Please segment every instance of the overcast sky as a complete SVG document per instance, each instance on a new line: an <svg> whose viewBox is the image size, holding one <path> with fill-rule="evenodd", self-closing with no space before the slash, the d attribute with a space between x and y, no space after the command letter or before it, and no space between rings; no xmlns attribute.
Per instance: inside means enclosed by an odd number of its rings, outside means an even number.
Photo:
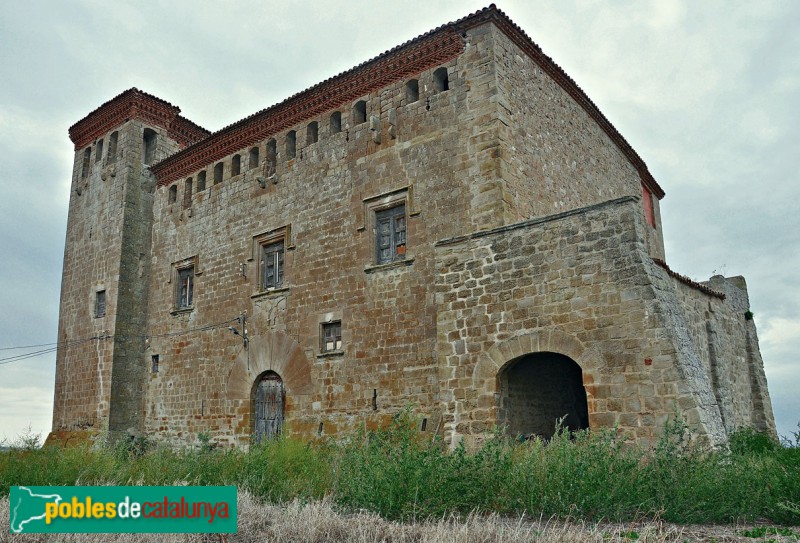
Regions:
<svg viewBox="0 0 800 543"><path fill-rule="evenodd" d="M661 205L668 264L675 270L700 281L715 273L746 276L779 433L787 436L800 423L800 370L795 353L800 352L800 290L795 274L800 265L800 210L795 192L800 148L800 2L627 1L597 2L506 0L497 4L584 89L641 156L667 194ZM0 18L0 188L0 256L0 348L49 343L56 341L60 282L73 151L66 129L105 101L134 86L181 107L181 114L213 132L431 29L486 6L481 0L411 1L344 0L339 2L214 1L32 1L7 3ZM0 437L16 438L28 425L44 438L51 427L55 354L4 364L2 359L24 351L1 350L0 355Z"/></svg>

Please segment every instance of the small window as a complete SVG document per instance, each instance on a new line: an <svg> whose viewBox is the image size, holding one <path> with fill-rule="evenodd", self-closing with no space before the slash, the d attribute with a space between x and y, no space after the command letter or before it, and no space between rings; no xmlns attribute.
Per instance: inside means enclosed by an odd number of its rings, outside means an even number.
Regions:
<svg viewBox="0 0 800 543"><path fill-rule="evenodd" d="M190 176L185 182L184 192L183 199L183 207L187 208L191 207L193 184L193 180Z"/></svg>
<svg viewBox="0 0 800 543"><path fill-rule="evenodd" d="M645 217L647 222L652 228L656 227L654 208L652 199L652 195L649 189L642 183L642 188L643 208Z"/></svg>
<svg viewBox="0 0 800 543"><path fill-rule="evenodd" d="M296 157L296 131L292 130L287 133L286 140L286 148L287 156L290 160Z"/></svg>
<svg viewBox="0 0 800 543"><path fill-rule="evenodd" d="M276 173L277 159L277 143L275 139L271 139L267 144L266 149L266 173L267 177L272 177Z"/></svg>
<svg viewBox="0 0 800 543"><path fill-rule="evenodd" d="M177 186L173 184L169 187L168 192L168 204L172 204L176 202L177 198Z"/></svg>
<svg viewBox="0 0 800 543"><path fill-rule="evenodd" d="M98 318L106 316L106 290L101 290L96 292L95 309L95 317Z"/></svg>
<svg viewBox="0 0 800 543"><path fill-rule="evenodd" d="M214 185L221 183L223 179L223 171L224 165L221 161L214 166Z"/></svg>
<svg viewBox="0 0 800 543"><path fill-rule="evenodd" d="M108 162L112 162L116 161L117 155L118 134L117 130L110 135L109 140L109 144L107 160Z"/></svg>
<svg viewBox="0 0 800 543"><path fill-rule="evenodd" d="M366 122L367 113L366 112L366 101L360 99L355 105L353 111L353 118L354 124L360 124Z"/></svg>
<svg viewBox="0 0 800 543"><path fill-rule="evenodd" d="M206 188L206 171L202 171L197 174L197 182L196 191L199 192L204 191Z"/></svg>
<svg viewBox="0 0 800 543"><path fill-rule="evenodd" d="M177 276L178 282L176 296L176 309L185 309L193 307L193 293L194 271L194 265L177 269Z"/></svg>
<svg viewBox="0 0 800 543"><path fill-rule="evenodd" d="M376 263L381 264L404 260L406 252L406 224L405 203L392 208L376 211L375 218L376 233L375 237L376 247Z"/></svg>
<svg viewBox="0 0 800 543"><path fill-rule="evenodd" d="M442 67L435 70L433 74L434 86L435 90L439 92L445 91L449 90L449 81L448 77L447 68Z"/></svg>
<svg viewBox="0 0 800 543"><path fill-rule="evenodd" d="M284 268L284 240L261 245L261 291L273 288L277 288L283 286Z"/></svg>
<svg viewBox="0 0 800 543"><path fill-rule="evenodd" d="M318 142L318 121L314 121L308 124L307 131L307 139L306 144L312 144Z"/></svg>
<svg viewBox="0 0 800 543"><path fill-rule="evenodd" d="M149 165L153 163L156 155L157 139L157 133L153 130L149 128L145 128L143 134L143 143L144 147L143 158L144 165Z"/></svg>
<svg viewBox="0 0 800 543"><path fill-rule="evenodd" d="M322 340L321 351L324 352L342 351L341 321L336 322L324 323L322 325Z"/></svg>
<svg viewBox="0 0 800 543"><path fill-rule="evenodd" d="M89 175L90 166L91 148L84 149L81 174L81 178L84 179Z"/></svg>
<svg viewBox="0 0 800 543"><path fill-rule="evenodd" d="M95 163L100 162L102 158L103 150L103 146L104 144L103 139L99 139L96 145L95 158Z"/></svg>
<svg viewBox="0 0 800 543"><path fill-rule="evenodd" d="M419 100L419 84L417 79L411 79L406 84L406 98L408 104L413 103Z"/></svg>
<svg viewBox="0 0 800 543"><path fill-rule="evenodd" d="M231 176L236 176L240 174L241 168L241 157L238 153L232 157L231 170Z"/></svg>
<svg viewBox="0 0 800 543"><path fill-rule="evenodd" d="M259 147L254 147L250 149L249 153L248 168L253 169L257 167L259 163Z"/></svg>
<svg viewBox="0 0 800 543"><path fill-rule="evenodd" d="M340 133L342 129L342 117L341 112L337 111L332 113L330 119L330 134Z"/></svg>
<svg viewBox="0 0 800 543"><path fill-rule="evenodd" d="M159 355L156 354L151 356L151 372L154 373L158 373L159 369Z"/></svg>

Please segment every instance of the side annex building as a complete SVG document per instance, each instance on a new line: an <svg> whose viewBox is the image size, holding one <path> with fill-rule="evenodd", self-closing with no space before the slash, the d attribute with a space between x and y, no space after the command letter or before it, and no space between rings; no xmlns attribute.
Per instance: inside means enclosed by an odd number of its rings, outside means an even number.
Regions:
<svg viewBox="0 0 800 543"><path fill-rule="evenodd" d="M744 427L775 433L773 414L744 278L716 276L697 284L666 265L659 208L664 192L635 151L569 76L495 5L434 30L212 134L180 115L179 107L134 88L106 102L68 130L75 149L62 283L52 441L65 443L101 432L141 435L176 445L195 442L202 431L219 444L247 447L283 432L304 436L335 435L358 427L375 428L409 405L420 418L420 431L442 434L447 443L476 443L499 424L512 434L551 436L557 418L572 429L616 426L624 436L644 444L655 442L666 419L678 414L710 444L725 443L731 431Z"/></svg>

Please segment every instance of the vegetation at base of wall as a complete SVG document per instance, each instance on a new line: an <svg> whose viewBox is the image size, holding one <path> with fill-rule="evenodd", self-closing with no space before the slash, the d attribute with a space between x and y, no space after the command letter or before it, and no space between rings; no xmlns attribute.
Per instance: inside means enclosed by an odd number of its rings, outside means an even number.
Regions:
<svg viewBox="0 0 800 543"><path fill-rule="evenodd" d="M271 441L248 452L214 447L209 438L201 436L198 446L177 451L142 440L64 449L19 447L0 455L0 497L8 494L11 485L66 485L121 484L171 485L177 481L199 485L235 485L266 502L312 501L326 497L345 510L369 510L389 519L441 518L452 513L464 515L476 512L613 521L653 518L682 523L719 523L765 519L784 525L800 525L800 431L792 441L781 444L747 429L734 435L728 451L711 451L694 443L682 422L670 422L656 447L648 451L625 442L612 430L558 434L550 440L519 441L500 435L487 436L485 444L473 452L460 447L448 452L440 441L416 430L420 425L404 412L387 428L372 432L357 432L340 441L325 440L308 442L287 438Z"/></svg>

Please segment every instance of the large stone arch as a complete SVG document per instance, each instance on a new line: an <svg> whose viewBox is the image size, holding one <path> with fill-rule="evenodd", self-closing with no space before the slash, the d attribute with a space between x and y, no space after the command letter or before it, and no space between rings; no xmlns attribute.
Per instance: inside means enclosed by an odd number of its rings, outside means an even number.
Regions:
<svg viewBox="0 0 800 543"><path fill-rule="evenodd" d="M252 410L252 394L254 385L259 378L267 372L273 372L280 377L285 388L286 420L292 419L298 414L297 409L306 404L314 391L311 375L311 364L306 355L297 343L284 332L276 331L249 337L249 348L240 350L226 379L225 396L231 406L232 414L237 420L236 433L240 436L249 436L252 430L251 414Z"/></svg>

